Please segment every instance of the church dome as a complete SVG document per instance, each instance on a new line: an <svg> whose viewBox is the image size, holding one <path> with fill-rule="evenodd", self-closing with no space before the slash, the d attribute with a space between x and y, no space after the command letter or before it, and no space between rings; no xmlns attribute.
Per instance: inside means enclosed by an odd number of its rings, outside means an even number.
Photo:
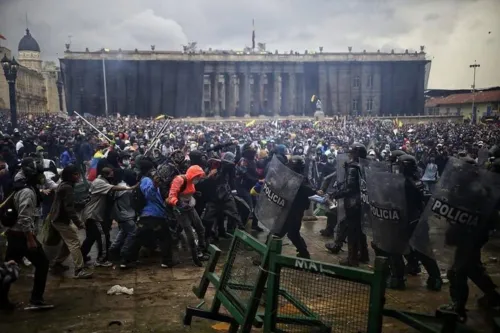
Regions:
<svg viewBox="0 0 500 333"><path fill-rule="evenodd" d="M18 51L27 51L40 52L40 48L38 43L37 42L32 36L29 30L30 29L26 29L26 34L20 41L18 47Z"/></svg>

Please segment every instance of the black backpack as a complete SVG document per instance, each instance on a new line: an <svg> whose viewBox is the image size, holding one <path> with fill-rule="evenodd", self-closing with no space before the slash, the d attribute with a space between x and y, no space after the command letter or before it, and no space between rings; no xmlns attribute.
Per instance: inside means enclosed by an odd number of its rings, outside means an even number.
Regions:
<svg viewBox="0 0 500 333"><path fill-rule="evenodd" d="M138 217L146 205L147 201L140 187L140 185L133 190L132 197L132 205L135 211ZM142 179L142 177L140 181L139 179L139 183Z"/></svg>

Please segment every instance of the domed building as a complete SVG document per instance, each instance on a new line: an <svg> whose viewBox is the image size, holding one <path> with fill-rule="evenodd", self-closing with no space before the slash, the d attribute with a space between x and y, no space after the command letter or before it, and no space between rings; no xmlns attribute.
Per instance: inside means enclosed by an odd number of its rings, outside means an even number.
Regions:
<svg viewBox="0 0 500 333"><path fill-rule="evenodd" d="M18 61L21 65L34 70L41 72L42 70L42 61L40 57L40 48L38 43L31 34L29 29L26 29L26 33L20 41L18 45Z"/></svg>
<svg viewBox="0 0 500 333"><path fill-rule="evenodd" d="M19 68L16 83L16 93L17 109L19 113L41 114L51 112L60 112L59 96L57 88L57 83L59 75L59 69L54 62L49 62L43 63L41 56L41 49L38 43L28 28L26 32L18 44L18 55L16 59L20 65ZM4 109L8 110L10 107L8 86L3 73L0 73L0 110ZM12 59L11 51L4 47L0 47L0 58L7 53L8 59ZM62 106L64 109L64 102Z"/></svg>

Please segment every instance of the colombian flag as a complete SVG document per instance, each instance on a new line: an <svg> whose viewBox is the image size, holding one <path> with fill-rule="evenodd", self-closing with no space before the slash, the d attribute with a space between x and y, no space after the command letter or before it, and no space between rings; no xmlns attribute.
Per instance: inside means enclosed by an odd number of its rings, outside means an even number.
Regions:
<svg viewBox="0 0 500 333"><path fill-rule="evenodd" d="M90 167L88 171L87 178L90 181L92 181L96 179L97 177L97 167L98 163L101 158L104 158L104 154L100 151L97 151L94 155L90 163Z"/></svg>

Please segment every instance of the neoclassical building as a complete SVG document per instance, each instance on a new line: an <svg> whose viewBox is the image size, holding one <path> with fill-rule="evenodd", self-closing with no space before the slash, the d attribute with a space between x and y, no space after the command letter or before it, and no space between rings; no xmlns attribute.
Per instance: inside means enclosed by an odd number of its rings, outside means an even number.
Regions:
<svg viewBox="0 0 500 333"><path fill-rule="evenodd" d="M16 93L17 109L19 113L26 113L39 114L51 112L57 112L64 109L64 102L60 107L57 83L59 76L59 69L54 62L49 62L43 63L41 56L41 50L39 44L31 34L30 30L26 28L26 33L20 41L18 45L18 55L16 59L20 65L18 72L16 84ZM0 109L10 110L9 94L8 85L2 71L0 74ZM0 59L5 53L10 60L13 55L9 49L0 46Z"/></svg>

